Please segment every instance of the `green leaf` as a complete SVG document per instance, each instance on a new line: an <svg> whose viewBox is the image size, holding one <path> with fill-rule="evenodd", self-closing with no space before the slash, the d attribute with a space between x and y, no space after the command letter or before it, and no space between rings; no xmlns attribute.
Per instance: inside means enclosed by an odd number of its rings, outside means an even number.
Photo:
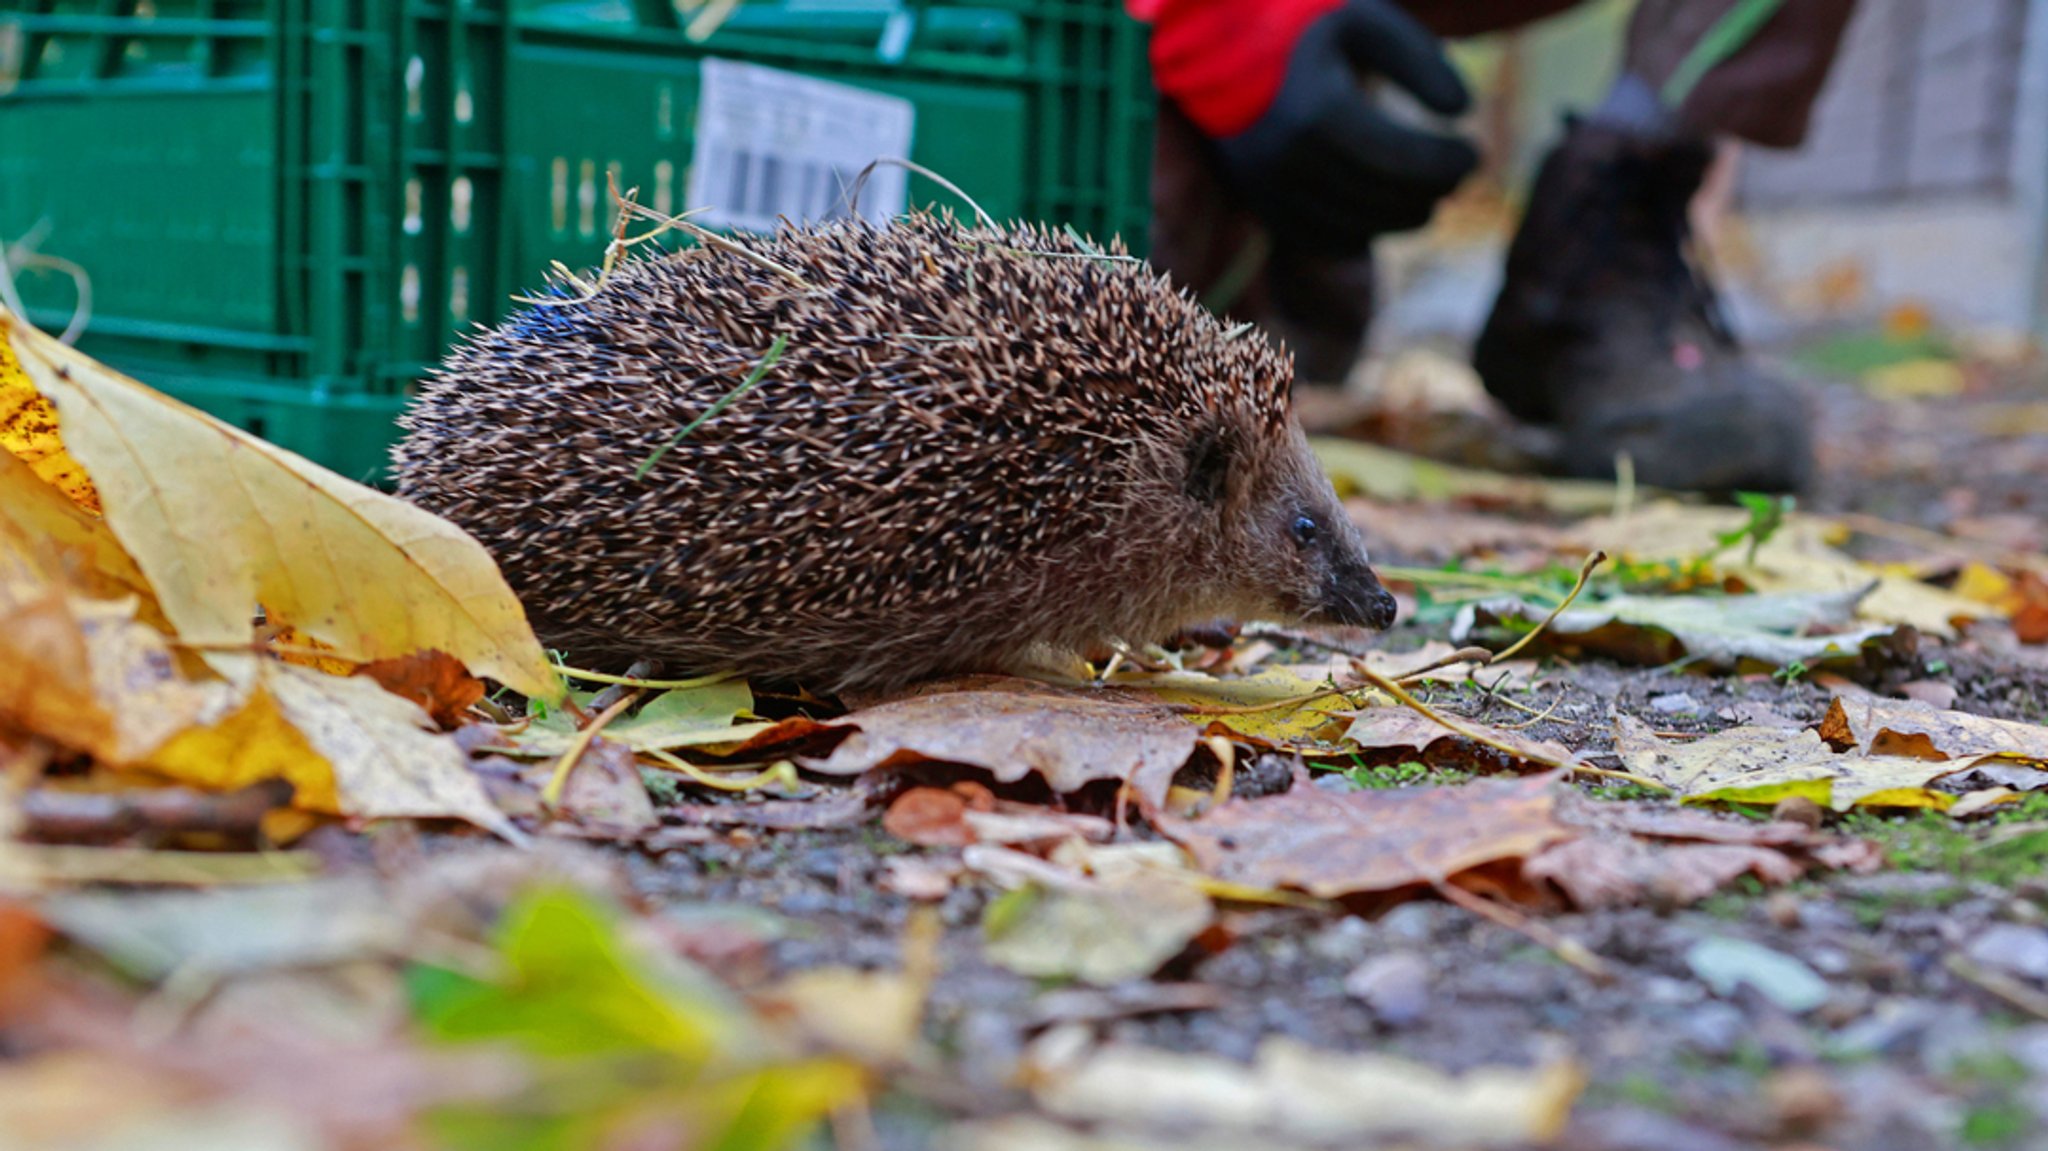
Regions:
<svg viewBox="0 0 2048 1151"><path fill-rule="evenodd" d="M679 748L742 741L768 728L769 724L735 724L739 715L752 709L753 697L746 681L737 678L696 687L667 691L649 701L634 714L608 723L602 737L638 750ZM537 722L508 738L518 753L537 756L563 755L576 737L574 722L565 712Z"/></svg>
<svg viewBox="0 0 2048 1151"><path fill-rule="evenodd" d="M500 927L498 948L506 968L500 979L489 981L435 968L416 968L407 979L417 1019L431 1036L446 1041L508 1040L539 1056L665 1052L695 1064L706 1060L729 1027L726 1005L708 1000L695 1002L656 987L623 951L610 918L582 896L563 888L538 893L511 907Z"/></svg>

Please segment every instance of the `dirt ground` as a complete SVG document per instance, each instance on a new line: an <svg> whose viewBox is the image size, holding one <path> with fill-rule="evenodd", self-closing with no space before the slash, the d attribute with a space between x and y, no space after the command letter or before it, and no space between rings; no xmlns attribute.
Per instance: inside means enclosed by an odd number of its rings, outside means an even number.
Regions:
<svg viewBox="0 0 2048 1151"><path fill-rule="evenodd" d="M947 1058L943 1072L891 1096L877 1115L878 1142L892 1151L926 1147L946 1118L1005 1114L1029 1106L1011 1084L1023 1046L1053 1019L1103 1017L1110 1036L1247 1060L1262 1038L1283 1034L1329 1050L1393 1052L1444 1069L1531 1064L1565 1051L1583 1063L1590 1079L1563 1145L1605 1151L1693 1151L1798 1145L1871 1151L2048 1146L2048 885L2037 854L2000 847L2048 812L2038 795L1997 817L1962 826L1942 816L1849 816L1830 823L1884 844L1892 867L1878 874L1822 879L1767 893L1754 882L1684 910L1641 908L1558 917L1550 925L1603 957L1618 977L1602 985L1515 932L1441 902L1413 901L1376 916L1337 918L1284 909L1235 912L1227 949L1182 957L1161 978L1207 988L1208 1008L1147 1011L1108 992L1078 994L1007 972L983 959L979 930L990 892L963 883L939 905L946 931L926 1035ZM1961 402L1877 400L1853 383L1814 381L1826 479L1808 507L1825 512L1865 512L1929 529L1986 516L2016 532L2048 530L2048 427L2011 435L2013 404L2048 395L2030 372L2009 372ZM950 855L892 841L872 825L850 830L760 833L749 842L686 843L662 852L617 851L637 891L658 908L732 904L774 913L761 957L770 973L826 964L894 965L912 904L882 885L885 862L897 854ZM1596 754L1608 745L1616 712L1667 730L1710 731L1732 725L1738 707L1758 704L1801 724L1819 720L1832 689L1799 680L1670 674L1591 661L1548 667L1531 705L1556 710L1531 732ZM1952 684L1955 709L2048 723L2048 653L1992 628L1952 645L1933 644L1868 687L1881 693L1913 678ZM1749 989L1718 996L1689 967L1688 952L1706 939L1744 939L1803 961L1827 981L1826 1002L1798 1014ZM1431 701L1468 718L1512 721L1474 688L1436 690ZM1384 639L1394 649L1441 637L1442 626L1407 622ZM1611 801L1662 802L1588 786L1588 793ZM1273 772L1249 771L1239 786L1273 786ZM1343 776L1326 773L1313 786L1352 788ZM1880 559L1885 540L1858 541Z"/></svg>

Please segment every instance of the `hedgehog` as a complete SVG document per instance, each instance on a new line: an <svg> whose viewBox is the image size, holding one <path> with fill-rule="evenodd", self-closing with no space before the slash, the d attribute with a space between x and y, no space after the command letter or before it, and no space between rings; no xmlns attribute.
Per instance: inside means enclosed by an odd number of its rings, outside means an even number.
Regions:
<svg viewBox="0 0 2048 1151"><path fill-rule="evenodd" d="M464 528L492 552L542 641L589 668L653 659L670 672L729 672L831 692L888 691L952 673L1020 671L1229 619L1386 628L1396 611L1291 410L1292 361L1250 325L1230 326L1117 244L1105 250L1073 232L915 214L882 227L856 220L793 227L624 260L588 292L558 280L548 298L466 338L423 384L394 453L398 494Z"/></svg>

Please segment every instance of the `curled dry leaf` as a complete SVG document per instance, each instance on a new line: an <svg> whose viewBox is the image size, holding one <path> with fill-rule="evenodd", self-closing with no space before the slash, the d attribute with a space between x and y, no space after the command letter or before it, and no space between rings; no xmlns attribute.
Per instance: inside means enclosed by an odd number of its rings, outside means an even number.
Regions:
<svg viewBox="0 0 2048 1151"><path fill-rule="evenodd" d="M334 647L342 657L363 663L432 648L447 651L471 668L529 695L552 699L562 690L517 601L482 546L454 526L403 502L347 480L121 376L20 321L0 313L0 342L10 353L0 364L0 383L14 397L31 390L56 408L64 453L89 476L112 532L147 579L181 640L201 651L244 649L253 642L252 608Z"/></svg>
<svg viewBox="0 0 2048 1151"><path fill-rule="evenodd" d="M1458 878L1460 874L1485 865L1523 859L1574 834L1556 818L1556 775L1512 780L1479 779L1467 785L1334 793L1299 781L1288 793L1257 799L1231 801L1195 821L1160 815L1160 830L1191 852L1200 870L1228 882L1263 888L1294 888L1324 898L1394 891Z"/></svg>
<svg viewBox="0 0 2048 1151"><path fill-rule="evenodd" d="M1634 717L1618 717L1616 750L1627 770L1667 785L1681 798L1768 804L1799 796L1838 811L1860 805L1946 808L1955 797L1928 789L1933 780L1963 769L1967 763L1900 756L1839 753L1812 730L1736 727L1687 743L1666 742Z"/></svg>
<svg viewBox="0 0 2048 1151"><path fill-rule="evenodd" d="M1684 658L1713 670L1775 669L1798 662L1812 667L1859 660L1866 645L1893 638L1897 625L1849 626L1859 602L1875 587L1874 581L1858 588L1835 592L1723 595L1618 596L1558 613L1537 642L1592 652L1633 664L1664 665ZM1464 642L1480 626L1503 620L1532 627L1549 612L1509 597L1463 608L1452 630L1453 641Z"/></svg>
<svg viewBox="0 0 2048 1151"><path fill-rule="evenodd" d="M419 705L443 730L453 730L461 725L469 708L483 698L486 689L483 682L470 675L462 663L443 651L428 650L393 659L374 661L357 668L354 673L374 680L388 691Z"/></svg>
<svg viewBox="0 0 2048 1151"><path fill-rule="evenodd" d="M52 571L26 546L13 546L0 526L0 722L116 765L141 766L173 736L230 703L225 685L195 683L185 678L161 633L136 620L137 601L107 601L68 596Z"/></svg>
<svg viewBox="0 0 2048 1151"><path fill-rule="evenodd" d="M1933 760L1977 760L1991 756L2048 764L2048 727L1940 709L1920 701L1875 698L1852 699L1835 697L1819 728L1820 737L1839 748L1851 748L1868 755L1900 756Z"/></svg>
<svg viewBox="0 0 2048 1151"><path fill-rule="evenodd" d="M856 729L826 757L804 761L806 766L826 774L855 775L877 768L939 762L982 768L1006 784L1036 772L1057 792L1070 793L1099 780L1127 781L1142 799L1155 805L1163 801L1172 777L1191 757L1201 733L1186 718L1159 704L1113 692L1060 689L1025 680L990 677L965 690L927 690L852 712L839 725Z"/></svg>
<svg viewBox="0 0 2048 1151"><path fill-rule="evenodd" d="M883 829L897 838L922 846L957 847L976 842L975 833L964 820L970 810L988 811L994 808L994 796L980 785L964 782L951 788L919 787L909 789L891 803L882 820Z"/></svg>

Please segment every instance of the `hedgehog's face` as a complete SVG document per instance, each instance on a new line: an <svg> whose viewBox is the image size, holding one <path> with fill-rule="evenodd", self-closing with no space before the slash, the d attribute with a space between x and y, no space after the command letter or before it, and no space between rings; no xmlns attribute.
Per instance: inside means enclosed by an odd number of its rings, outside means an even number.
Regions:
<svg viewBox="0 0 2048 1151"><path fill-rule="evenodd" d="M1247 451L1243 446L1198 439L1189 456L1187 493L1217 518L1230 563L1228 599L1241 610L1306 623L1387 628L1395 619L1396 603L1371 570L1363 540L1340 504L1298 426L1291 422L1268 443Z"/></svg>

